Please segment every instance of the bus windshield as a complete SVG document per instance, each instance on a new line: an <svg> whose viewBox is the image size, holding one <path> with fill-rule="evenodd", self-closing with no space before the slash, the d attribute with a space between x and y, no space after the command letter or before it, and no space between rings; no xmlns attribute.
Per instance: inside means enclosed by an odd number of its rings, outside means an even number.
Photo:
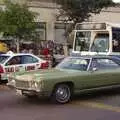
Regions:
<svg viewBox="0 0 120 120"><path fill-rule="evenodd" d="M96 34L96 35L91 47L91 52L108 52L109 50L109 34L107 33L100 33Z"/></svg>
<svg viewBox="0 0 120 120"><path fill-rule="evenodd" d="M78 31L77 33L76 31L75 45L75 46L74 50L77 51L89 51L90 43L91 36L91 32L89 31Z"/></svg>

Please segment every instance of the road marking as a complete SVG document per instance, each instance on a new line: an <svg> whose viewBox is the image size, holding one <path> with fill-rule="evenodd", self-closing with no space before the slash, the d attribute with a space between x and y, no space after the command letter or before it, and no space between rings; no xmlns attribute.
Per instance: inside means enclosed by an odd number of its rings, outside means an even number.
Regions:
<svg viewBox="0 0 120 120"><path fill-rule="evenodd" d="M82 105L88 107L100 109L106 110L114 112L119 112L120 114L120 107L110 105L102 103L94 102L84 101L82 102L73 102L73 104L78 105Z"/></svg>

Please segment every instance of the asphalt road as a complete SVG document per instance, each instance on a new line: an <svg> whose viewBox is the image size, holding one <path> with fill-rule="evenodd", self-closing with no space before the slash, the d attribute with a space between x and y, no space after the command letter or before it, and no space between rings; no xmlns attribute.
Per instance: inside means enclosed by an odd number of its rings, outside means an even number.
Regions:
<svg viewBox="0 0 120 120"><path fill-rule="evenodd" d="M104 92L100 92L89 94L81 95L74 98L72 102L69 103L64 105L60 105L52 104L49 100L41 99L33 98L35 99L29 99L19 95L16 95L15 91L10 89L3 85L0 85L0 120L120 120L120 94L119 90L109 91L102 93Z"/></svg>

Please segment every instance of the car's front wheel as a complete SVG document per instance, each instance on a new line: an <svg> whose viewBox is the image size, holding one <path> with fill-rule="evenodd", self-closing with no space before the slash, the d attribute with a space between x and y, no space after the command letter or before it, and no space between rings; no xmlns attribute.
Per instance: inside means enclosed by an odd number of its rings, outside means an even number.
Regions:
<svg viewBox="0 0 120 120"><path fill-rule="evenodd" d="M59 84L61 85L57 85L54 91L53 90L52 100L58 103L64 104L65 103L69 102L69 101L71 97L71 89L69 85L63 84Z"/></svg>

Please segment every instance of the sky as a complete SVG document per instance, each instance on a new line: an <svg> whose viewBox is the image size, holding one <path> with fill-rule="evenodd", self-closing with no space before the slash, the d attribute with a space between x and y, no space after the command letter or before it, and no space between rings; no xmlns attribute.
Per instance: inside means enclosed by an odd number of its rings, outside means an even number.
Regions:
<svg viewBox="0 0 120 120"><path fill-rule="evenodd" d="M115 2L120 2L120 0L112 0Z"/></svg>

